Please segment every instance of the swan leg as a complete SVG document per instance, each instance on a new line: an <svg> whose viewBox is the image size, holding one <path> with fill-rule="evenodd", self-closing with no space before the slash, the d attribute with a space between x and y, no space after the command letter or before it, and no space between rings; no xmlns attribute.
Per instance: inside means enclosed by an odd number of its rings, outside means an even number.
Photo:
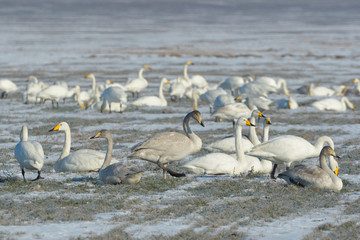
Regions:
<svg viewBox="0 0 360 240"><path fill-rule="evenodd" d="M167 172L169 172L170 175L176 177L184 177L187 176L183 173L179 173L169 169L160 162L161 157L157 162L157 165L162 169Z"/></svg>
<svg viewBox="0 0 360 240"><path fill-rule="evenodd" d="M112 113L111 108L111 101L109 104L109 113Z"/></svg>
<svg viewBox="0 0 360 240"><path fill-rule="evenodd" d="M38 174L38 176L34 179L30 181L35 181L40 179L44 179L44 178L40 176L41 172L39 169Z"/></svg>
<svg viewBox="0 0 360 240"><path fill-rule="evenodd" d="M27 182L25 176L25 172L23 168L21 168L23 178L24 182Z"/></svg>
<svg viewBox="0 0 360 240"><path fill-rule="evenodd" d="M277 166L277 164L274 164L273 168L271 172L270 177L272 179L276 179L275 174Z"/></svg>
<svg viewBox="0 0 360 240"><path fill-rule="evenodd" d="M163 170L163 179L166 180L167 178L166 173L167 175L167 172L164 168ZM165 163L164 165L165 169L167 166Z"/></svg>

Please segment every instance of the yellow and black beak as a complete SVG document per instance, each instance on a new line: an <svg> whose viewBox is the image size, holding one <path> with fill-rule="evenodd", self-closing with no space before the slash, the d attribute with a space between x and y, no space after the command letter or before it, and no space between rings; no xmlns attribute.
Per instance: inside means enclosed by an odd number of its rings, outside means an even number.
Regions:
<svg viewBox="0 0 360 240"><path fill-rule="evenodd" d="M89 138L92 139L99 138L101 134L101 132L98 132L97 134Z"/></svg>
<svg viewBox="0 0 360 240"><path fill-rule="evenodd" d="M246 125L251 126L256 126L249 121L250 120L245 120L246 124Z"/></svg>
<svg viewBox="0 0 360 240"><path fill-rule="evenodd" d="M49 130L49 132L56 131L58 131L60 127L60 124L57 125L53 128Z"/></svg>
<svg viewBox="0 0 360 240"><path fill-rule="evenodd" d="M334 171L334 172L336 175L337 177L338 175L338 173L339 169L337 167Z"/></svg>
<svg viewBox="0 0 360 240"><path fill-rule="evenodd" d="M271 125L272 123L271 124L271 119L269 118L266 119L266 124L267 124Z"/></svg>
<svg viewBox="0 0 360 240"><path fill-rule="evenodd" d="M90 76L90 74L89 74L85 76L85 78L89 78Z"/></svg>
<svg viewBox="0 0 360 240"><path fill-rule="evenodd" d="M265 114L264 116L262 112L258 111L258 116L261 117L266 118L266 117Z"/></svg>

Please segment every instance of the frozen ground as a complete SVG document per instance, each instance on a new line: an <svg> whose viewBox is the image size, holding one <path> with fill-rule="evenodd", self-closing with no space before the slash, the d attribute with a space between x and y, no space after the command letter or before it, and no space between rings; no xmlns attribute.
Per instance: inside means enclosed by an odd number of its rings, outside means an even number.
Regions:
<svg viewBox="0 0 360 240"><path fill-rule="evenodd" d="M177 239L181 238L308 239L319 238L358 239L360 219L359 134L359 115L360 97L349 95L357 110L343 113L319 113L309 105L317 98L297 94L296 88L313 82L326 86L342 84L351 85L351 80L359 76L360 62L360 3L356 1L220 1L74 1L17 1L3 0L0 9L0 78L12 79L23 92L28 75L34 75L44 82L67 81L70 86L80 85L84 90L92 85L84 76L91 72L95 74L98 82L103 83L107 79L122 83L135 76L142 65L149 64L152 69L144 74L151 84L141 95L155 94L161 77L172 79L182 74L184 62L191 60L196 64L189 67L189 75L202 74L213 86L229 76L251 74L286 78L292 96L300 103L298 110L279 110L274 106L264 114L271 117L273 125L270 130L270 138L282 134L296 134L314 143L319 136L326 135L333 137L336 152L341 155L339 176L344 180L344 189L339 193L287 187L280 181L269 181L268 176L238 177L198 177L189 175L185 178L162 181L160 170L155 166L139 160L127 159L131 146L159 132L171 130L182 131L181 120L193 108L190 100L179 103L169 102L168 108L128 108L124 113L101 114L90 109L85 111L69 100L58 109L52 109L49 103L39 106L21 104L20 92L0 101L0 237L15 239L80 239L84 238L107 239ZM88 140L98 130L106 128L112 131L115 143L114 156L127 163L135 163L145 170L144 179L136 186L106 186L99 183L96 173L55 173L52 168L62 149L63 135L47 131L61 121L69 122L72 132L72 149L89 148L105 151L105 142ZM42 143L46 156L46 163L43 170L44 180L28 184L21 182L21 172L12 152L23 124L29 125L29 137ZM191 125L203 140L204 146L232 132L231 122L217 123L210 117L207 105L199 103L206 127ZM171 167L181 172L181 164L188 160L207 153L203 150ZM304 164L316 164L318 159L309 159ZM36 173L27 171L27 178L34 178ZM272 94L274 100L282 98L282 94Z"/></svg>

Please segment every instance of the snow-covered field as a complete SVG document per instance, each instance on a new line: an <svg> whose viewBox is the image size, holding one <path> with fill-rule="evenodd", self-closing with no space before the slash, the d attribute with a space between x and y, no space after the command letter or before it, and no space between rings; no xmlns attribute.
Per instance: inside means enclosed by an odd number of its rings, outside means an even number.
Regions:
<svg viewBox="0 0 360 240"><path fill-rule="evenodd" d="M299 94L296 88L313 83L328 87L343 84L353 87L352 79L359 77L360 61L360 2L354 1L249 1L137 1L97 1L93 0L17 1L3 0L0 9L0 79L10 79L18 85L20 91L0 101L0 239L80 239L93 237L97 239L212 239L229 238L262 239L311 239L331 236L341 239L358 239L360 219L360 177L358 137L360 133L359 109L360 97L354 93L347 96L355 105L355 110L338 113L317 111L310 103L321 98ZM229 76L243 76L247 74L286 79L291 95L300 103L297 110L279 109L275 105L263 113L271 117L270 138L284 134L294 134L305 138L313 143L322 135L329 135L335 141L335 151L341 156L339 177L343 179L344 187L340 193L285 186L282 180L272 181L269 176L235 177L200 177L189 174L184 178L171 178L163 182L162 173L158 167L147 162L127 158L130 154L130 147L162 131L182 131L183 116L192 110L192 100L172 102L166 92L169 106L162 108L137 108L130 106L122 113L101 113L92 109L82 110L77 103L67 100L54 110L48 101L44 105L22 104L21 92L25 90L27 77L31 75L48 84L57 81L66 81L71 88L78 84L82 90L91 89L91 80L83 78L90 73L95 74L98 84L104 84L107 79L120 84L135 76L144 63L152 68L144 73L150 84L140 95L156 95L161 77L172 79L182 75L184 63L190 60L195 63L189 70L189 75L202 74L212 87ZM63 133L48 133L49 129L63 121L69 122L72 133L72 149L89 148L106 152L105 141L88 139L102 129L109 129L115 138L113 156L127 164L136 164L145 171L142 181L136 185L101 185L96 173L55 173L53 167L61 152L63 143ZM42 175L46 179L29 184L23 183L20 169L13 152L23 124L29 125L29 138L42 143L46 157ZM198 109L202 114L205 127L191 123L192 129L202 138L203 146L233 133L232 124L228 122L215 122L206 104L201 102ZM208 152L201 151L169 167L182 172L181 164ZM269 95L274 102L285 97L282 93ZM317 164L318 159L307 159L304 164ZM26 171L28 179L36 177L36 172ZM128 100L133 101L130 93Z"/></svg>

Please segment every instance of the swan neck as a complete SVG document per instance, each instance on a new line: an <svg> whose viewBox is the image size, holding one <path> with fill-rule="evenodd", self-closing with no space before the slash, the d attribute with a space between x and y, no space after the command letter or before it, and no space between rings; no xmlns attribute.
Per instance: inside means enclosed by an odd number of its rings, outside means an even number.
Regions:
<svg viewBox="0 0 360 240"><path fill-rule="evenodd" d="M183 122L183 127L184 131L188 138L190 138L190 134L192 134L193 133L189 125L190 118L190 116L191 118L190 113L186 115Z"/></svg>
<svg viewBox="0 0 360 240"><path fill-rule="evenodd" d="M28 139L28 130L26 126L23 126L20 134L20 140L23 141L27 141Z"/></svg>
<svg viewBox="0 0 360 240"><path fill-rule="evenodd" d="M138 77L141 79L143 79L143 72L145 69L146 68L142 68L139 70Z"/></svg>
<svg viewBox="0 0 360 240"><path fill-rule="evenodd" d="M256 129L255 126L250 126L249 134L249 138L251 142L255 145L256 145L261 143L256 133ZM253 116L250 118L250 122L255 125L255 117Z"/></svg>
<svg viewBox="0 0 360 240"><path fill-rule="evenodd" d="M96 86L96 79L94 75L91 76L92 80L92 90L95 90Z"/></svg>
<svg viewBox="0 0 360 240"><path fill-rule="evenodd" d="M326 156L323 154L321 154L319 158L320 166L331 178L334 181L337 177L334 172L330 169L326 161Z"/></svg>
<svg viewBox="0 0 360 240"><path fill-rule="evenodd" d="M323 147L324 143L327 143L333 150L334 148L334 143L332 139L330 137L326 136L323 136L319 138L315 144L316 155L319 155Z"/></svg>
<svg viewBox="0 0 360 240"><path fill-rule="evenodd" d="M103 165L102 166L100 169L103 169L110 165L112 156L113 144L113 140L111 136L108 136L106 137L108 145L107 148L107 150Z"/></svg>
<svg viewBox="0 0 360 240"><path fill-rule="evenodd" d="M163 94L163 86L166 82L166 80L162 80L159 87L159 93L158 91L159 97L162 101L166 101L166 100Z"/></svg>
<svg viewBox="0 0 360 240"><path fill-rule="evenodd" d="M287 88L287 85L285 79L281 79L283 78L279 79L277 85L279 86L276 86L280 89L282 85L284 93L287 95L288 95L288 91L289 92Z"/></svg>
<svg viewBox="0 0 360 240"><path fill-rule="evenodd" d="M60 159L62 159L66 157L70 154L71 140L71 135L70 128L66 128L64 132L65 132L65 140L64 142L62 154L61 153Z"/></svg>
<svg viewBox="0 0 360 240"><path fill-rule="evenodd" d="M270 125L266 124L265 123L263 130L263 143L269 140L269 131Z"/></svg>
<svg viewBox="0 0 360 240"><path fill-rule="evenodd" d="M184 77L187 82L190 82L190 79L188 75L188 64L185 64L184 69Z"/></svg>
<svg viewBox="0 0 360 240"><path fill-rule="evenodd" d="M243 148L242 139L242 126L239 124L237 124L235 132L235 140L236 154L238 162L243 163L245 160L245 156Z"/></svg>

